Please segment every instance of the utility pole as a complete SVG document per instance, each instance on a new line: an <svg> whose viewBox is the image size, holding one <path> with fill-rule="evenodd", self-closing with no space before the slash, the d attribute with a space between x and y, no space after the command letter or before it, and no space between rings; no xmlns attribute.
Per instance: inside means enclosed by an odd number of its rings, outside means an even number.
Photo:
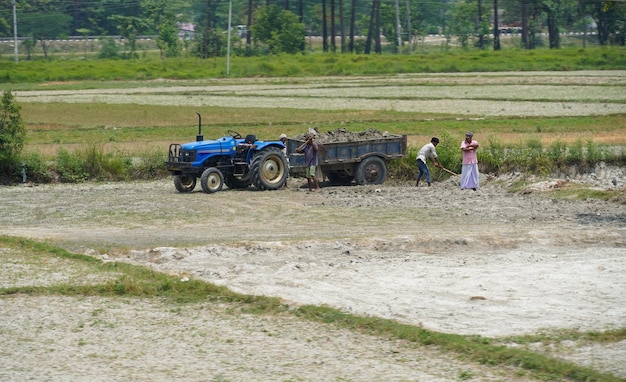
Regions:
<svg viewBox="0 0 626 382"><path fill-rule="evenodd" d="M501 46L500 45L500 30L499 26L498 9L498 0L493 0L494 16L494 27L493 36L494 34L493 47L494 51L500 50Z"/></svg>
<svg viewBox="0 0 626 382"><path fill-rule="evenodd" d="M12 1L13 10L13 14L14 34L14 42L15 62L19 62L18 53L18 45L17 26L16 5L16 0Z"/></svg>

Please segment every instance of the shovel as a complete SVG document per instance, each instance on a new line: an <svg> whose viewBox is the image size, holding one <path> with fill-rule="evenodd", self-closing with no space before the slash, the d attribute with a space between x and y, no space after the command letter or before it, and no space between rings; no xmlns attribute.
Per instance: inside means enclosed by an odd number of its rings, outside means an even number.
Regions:
<svg viewBox="0 0 626 382"><path fill-rule="evenodd" d="M443 167L439 167L443 170L448 173L452 175L458 176L459 174L453 172Z"/></svg>

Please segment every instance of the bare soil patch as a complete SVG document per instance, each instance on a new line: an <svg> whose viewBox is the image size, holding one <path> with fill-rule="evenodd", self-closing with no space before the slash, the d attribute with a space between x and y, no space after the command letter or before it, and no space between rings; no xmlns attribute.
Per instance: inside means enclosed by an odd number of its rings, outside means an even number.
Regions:
<svg viewBox="0 0 626 382"><path fill-rule="evenodd" d="M382 186L324 187L321 193L307 193L302 179L291 179L287 188L279 191L227 190L211 195L200 192L178 194L170 179L154 182L0 187L0 233L49 240L77 252L86 253L106 261L126 261L184 277L203 279L245 293L280 297L290 304L324 304L357 314L379 316L444 332L500 337L564 329L603 330L626 326L626 256L626 212L624 205L594 200L558 200L546 193L556 181L539 180L516 194L506 188L521 175L512 174L498 178L483 178L479 191L459 190L454 178L421 188L391 182ZM229 307L206 304L177 309L158 301L86 298L38 298L15 296L0 299L3 313L0 328L6 341L0 360L6 366L0 378L63 380L84 374L90 380L167 380L183 374L193 380L334 380L447 381L471 378L478 380L525 380L514 371L464 363L434 349L415 348L409 344L340 331L286 317L259 317L233 314ZM570 342L535 349L626 378L626 341L608 344ZM601 176L584 178L598 187L625 183L622 169L605 169ZM38 285L37 276L41 265L32 265L31 283ZM0 254L5 269L11 273L15 269L6 256ZM3 287L15 285L17 281L2 277ZM76 366L77 355L85 361Z"/></svg>

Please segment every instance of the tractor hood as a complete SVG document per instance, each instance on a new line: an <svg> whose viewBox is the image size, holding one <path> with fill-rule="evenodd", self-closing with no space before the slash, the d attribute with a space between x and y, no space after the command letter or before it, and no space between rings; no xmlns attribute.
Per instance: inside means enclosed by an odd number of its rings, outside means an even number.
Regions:
<svg viewBox="0 0 626 382"><path fill-rule="evenodd" d="M236 149L237 141L231 137L224 137L214 140L205 140L198 142L194 142L186 143L181 145L181 149L187 151L195 151L199 155L212 155L224 153L228 153Z"/></svg>

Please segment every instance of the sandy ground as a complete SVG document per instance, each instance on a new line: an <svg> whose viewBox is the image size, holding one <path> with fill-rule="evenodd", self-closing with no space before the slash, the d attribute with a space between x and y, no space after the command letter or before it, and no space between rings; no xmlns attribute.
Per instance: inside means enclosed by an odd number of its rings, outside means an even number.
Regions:
<svg viewBox="0 0 626 382"><path fill-rule="evenodd" d="M0 233L52 241L71 250L96 256L104 261L127 261L185 277L198 278L245 293L280 297L292 304L326 304L353 313L384 317L438 331L499 337L564 329L603 330L626 326L626 206L609 202L554 199L547 191L561 184L555 180L537 180L518 193L509 193L506 188L522 175L510 174L495 178L483 177L479 191L459 190L454 177L421 188L391 181L381 186L324 187L321 193L307 193L302 179L291 179L287 188L279 191L227 190L210 195L199 192L177 194L170 179L154 182L0 187ZM435 349L415 348L409 344L335 330L287 317L263 317L229 314L229 307L204 304L177 310L160 301L56 297L28 297L19 295L1 297L0 335L4 343L0 353L0 380L234 380L379 381L526 380L513 371L465 363ZM626 343L590 344L569 341L538 350L626 378ZM7 277L26 267L7 251L0 252L3 269L2 287L27 284L46 284L46 267L27 267L19 277ZM619 169L606 169L577 180L598 188L623 187L626 173ZM72 280L72 268L54 278Z"/></svg>

